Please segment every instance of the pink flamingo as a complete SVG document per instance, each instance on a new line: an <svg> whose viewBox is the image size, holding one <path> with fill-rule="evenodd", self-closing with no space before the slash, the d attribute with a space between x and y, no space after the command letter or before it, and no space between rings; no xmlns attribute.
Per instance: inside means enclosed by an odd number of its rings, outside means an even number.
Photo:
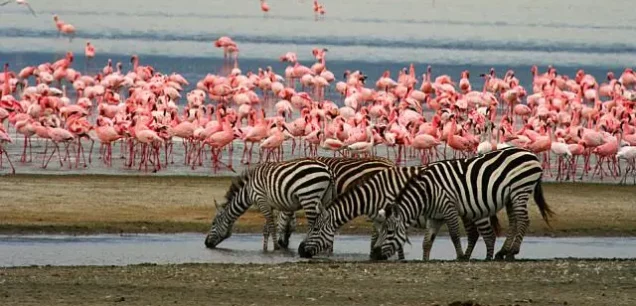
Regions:
<svg viewBox="0 0 636 306"><path fill-rule="evenodd" d="M93 59L95 56L95 49L91 42L87 42L85 48L85 57L88 59Z"/></svg>
<svg viewBox="0 0 636 306"><path fill-rule="evenodd" d="M143 129L136 131L135 136L137 141L142 144L142 153L141 160L139 166L139 170L141 170L142 166L145 166L145 171L149 170L148 169L148 162L151 161L155 165L155 169L153 169L153 173L161 169L159 153L159 147L157 144L163 143L164 141L155 131L148 129ZM149 156L152 154L154 156ZM154 159L150 159L154 157Z"/></svg>
<svg viewBox="0 0 636 306"><path fill-rule="evenodd" d="M594 148L592 152L597 155L597 165L594 171L593 177L597 170L598 170L602 181L604 172L602 167L602 163L606 160L609 168L610 161L614 162L613 163L613 169L609 169L611 175L614 176L617 171L617 164L616 155L618 151L618 138L610 136L607 142Z"/></svg>
<svg viewBox="0 0 636 306"><path fill-rule="evenodd" d="M64 166L63 165L61 154L60 155L59 143L65 143L66 154L65 159L70 156L69 150L69 146L71 142L75 139L75 136L69 131L65 129L59 128L55 128L47 127L48 131L48 134L53 142L54 148L46 162L44 164L42 168L46 168L51 159L56 152L58 153L59 163L60 161L60 167Z"/></svg>
<svg viewBox="0 0 636 306"><path fill-rule="evenodd" d="M260 0L260 6L261 10L265 13L265 17L266 16L270 9L269 5L264 1L266 0Z"/></svg>
<svg viewBox="0 0 636 306"><path fill-rule="evenodd" d="M222 151L226 146L230 145L228 155L229 162L225 166L230 170L234 172L232 165L233 154L233 148L231 144L235 137L233 130L230 124L226 119L222 124L223 130L219 132L213 134L208 137L205 141L212 149L212 154L213 168L215 173L219 168L219 164L222 164L220 155Z"/></svg>
<svg viewBox="0 0 636 306"><path fill-rule="evenodd" d="M112 167L112 143L124 137L117 131L116 127L111 124L106 123L110 120L103 117L98 117L97 122L97 127L95 128L95 132L101 144L100 149L101 154L102 152L102 159L105 164Z"/></svg>
<svg viewBox="0 0 636 306"><path fill-rule="evenodd" d="M447 136L447 144L455 151L455 155L458 152L469 152L471 149L471 144L469 140L461 136L455 134L457 130L456 119L453 114L451 121L451 126Z"/></svg>
<svg viewBox="0 0 636 306"><path fill-rule="evenodd" d="M275 150L277 151L275 159L277 161L281 161L283 156L281 148L285 138L283 131L288 129L283 125L282 125L280 121L276 121L276 128L271 135L262 141L260 145L261 151L260 158L262 158L266 150L267 154L265 158L266 161L269 161L270 156Z"/></svg>
<svg viewBox="0 0 636 306"><path fill-rule="evenodd" d="M12 170L11 174L15 174L15 169L9 156L4 146L5 143L12 143L13 141L2 125L0 125L0 167L2 167L2 161L3 157L2 155L6 156L7 160L9 163Z"/></svg>
<svg viewBox="0 0 636 306"><path fill-rule="evenodd" d="M441 143L439 139L435 137L428 134L419 134L414 137L412 145L412 149L413 148L421 151L421 164L425 165L431 162L433 158L433 152L437 153L436 149Z"/></svg>
<svg viewBox="0 0 636 306"><path fill-rule="evenodd" d="M259 143L268 136L268 126L266 121L262 118L258 118L255 124L243 134L241 138L244 142L244 148L241 160L241 162L246 164L250 164L252 160L252 153L253 147L255 143ZM250 144L249 151L247 146L248 141ZM246 160L246 155L250 157Z"/></svg>
<svg viewBox="0 0 636 306"><path fill-rule="evenodd" d="M71 42L75 35L75 31L76 31L74 26L63 21L56 15L54 15L53 18L54 21L58 30L58 35L61 34L68 35L69 37L69 42Z"/></svg>
<svg viewBox="0 0 636 306"><path fill-rule="evenodd" d="M32 157L31 136L35 134L35 130L33 124L34 120L29 117L29 118L15 123L15 127L17 132L24 135L24 146L23 153L21 159L22 163L30 162ZM27 155L27 145L29 149L29 158L27 161L26 153Z"/></svg>
<svg viewBox="0 0 636 306"><path fill-rule="evenodd" d="M626 160L627 164L624 175L620 182L622 184L626 183L627 175L631 172L635 174L633 176L634 180L634 184L636 184L636 146L624 146L619 149L616 156L619 160Z"/></svg>

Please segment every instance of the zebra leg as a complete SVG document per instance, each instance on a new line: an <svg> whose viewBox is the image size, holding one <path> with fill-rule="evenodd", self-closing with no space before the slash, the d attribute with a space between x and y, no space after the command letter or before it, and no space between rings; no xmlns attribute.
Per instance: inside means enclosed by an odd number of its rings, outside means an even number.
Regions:
<svg viewBox="0 0 636 306"><path fill-rule="evenodd" d="M287 248L289 244L289 239L292 233L295 229L296 223L295 212L280 212L279 215L278 227L279 237L277 242L279 247L283 248Z"/></svg>
<svg viewBox="0 0 636 306"><path fill-rule="evenodd" d="M371 253L369 254L373 253L374 248L378 238L379 234L375 226L373 227L372 228L371 240L370 249ZM370 258L373 259L371 255L370 256Z"/></svg>
<svg viewBox="0 0 636 306"><path fill-rule="evenodd" d="M484 242L486 246L486 256L485 260L492 260L493 257L496 238L496 234L493 228L498 225L493 225L490 218L486 218L476 221L475 223L478 232L483 238ZM467 256L468 258L471 256Z"/></svg>
<svg viewBox="0 0 636 306"><path fill-rule="evenodd" d="M430 256L430 252L437 233L444 221L440 220L429 219L427 223L427 228L425 236L423 242L423 260L429 260Z"/></svg>
<svg viewBox="0 0 636 306"><path fill-rule="evenodd" d="M527 197L520 197L517 201L517 205L513 205L514 209L514 213L516 221L516 233L515 238L506 256L506 260L514 260L514 256L518 254L520 250L520 246L524 238L526 232L529 225L529 219L527 209Z"/></svg>
<svg viewBox="0 0 636 306"><path fill-rule="evenodd" d="M464 226L467 236L468 240L467 247L465 253L465 258L470 259L472 253L477 242L479 238L479 231L477 230L476 223L471 220L465 219L467 220L463 220Z"/></svg>
<svg viewBox="0 0 636 306"><path fill-rule="evenodd" d="M506 238L503 245L499 251L495 255L495 260L504 260L504 255L508 254L508 252L514 240L516 232L516 220L514 215L512 211L512 206L506 207L506 211L509 222Z"/></svg>
<svg viewBox="0 0 636 306"><path fill-rule="evenodd" d="M456 250L457 260L466 260L461 246L460 233L460 219L456 210L452 209L453 210L448 211L444 219L447 225L451 240ZM455 209L455 204L451 206Z"/></svg>
<svg viewBox="0 0 636 306"><path fill-rule="evenodd" d="M271 235L274 246L274 250L278 250L279 248L276 237L276 227L273 216L273 212L271 208L265 203L263 204L259 204L258 206L261 211L265 217L266 221L263 232L263 250L265 253L268 249L268 243L270 235Z"/></svg>

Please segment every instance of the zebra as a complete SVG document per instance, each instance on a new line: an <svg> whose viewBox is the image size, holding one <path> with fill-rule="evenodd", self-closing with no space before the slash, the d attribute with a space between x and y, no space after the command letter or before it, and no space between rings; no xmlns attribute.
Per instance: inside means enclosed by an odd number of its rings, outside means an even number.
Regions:
<svg viewBox="0 0 636 306"><path fill-rule="evenodd" d="M262 163L251 169L246 170L239 176L235 178L225 196L226 201L222 206L214 200L217 210L211 228L206 237L205 242L206 247L213 248L221 242L231 236L231 230L234 223L251 205L255 204L265 216L266 222L263 232L263 250L267 251L270 234L274 243L274 250L278 249L275 224L273 218L272 210L285 211L296 211L302 207L305 211L310 227L313 224L318 212L318 207L334 198L334 178L328 166L317 160L303 158L284 162L278 162Z"/></svg>
<svg viewBox="0 0 636 306"><path fill-rule="evenodd" d="M422 167L414 166L410 167L393 167L382 170L362 182L347 189L344 193L337 195L335 199L323 209L315 223L310 227L306 237L300 244L298 248L299 255L304 258L310 258L332 247L336 230L346 223L361 215L366 215L373 220L378 217L378 211L382 209L389 203L393 202L401 189L408 179L421 171ZM372 236L372 247L376 244Z"/></svg>
<svg viewBox="0 0 636 306"><path fill-rule="evenodd" d="M327 165L334 176L335 180L335 186L336 194L342 194L348 188L353 185L361 182L376 173L384 169L396 166L390 159L379 157L356 158L348 157L313 157L309 159L317 160ZM277 230L280 235L278 241L278 245L283 248L287 248L289 244L289 237L295 229L296 223L295 212L281 211L279 215Z"/></svg>
<svg viewBox="0 0 636 306"><path fill-rule="evenodd" d="M526 150L512 147L490 152L473 158L442 161L432 164L409 180L398 196L395 203L379 213L386 219L382 227L377 229L380 233L372 254L373 259L386 259L399 250L406 240L406 228L413 220L425 218L430 222L423 245L424 259L428 259L437 231L446 219L446 214L457 214L466 220L487 220L487 216L493 216L505 206L509 222L509 227L506 239L500 251L495 255L495 259L513 259L518 252L529 223L527 203L532 193L544 221L549 225L549 220L554 214L544 199L541 183L542 171L541 163L535 154ZM493 258L495 236L489 226L478 226L477 229L484 238L487 248L487 261ZM449 224L449 231L452 237L457 234L454 227Z"/></svg>
<svg viewBox="0 0 636 306"><path fill-rule="evenodd" d="M298 252L303 257L311 257L323 251L332 247L335 230L356 217L365 214L374 221L374 231L371 241L372 250L376 245L378 238L376 227L381 229L381 224L376 224L378 218L383 219L376 213L386 205L392 203L409 178L421 171L425 167L396 167L382 170L359 184L356 184L337 196L332 203L325 205L326 209L322 212L313 228L310 228L306 238L299 247ZM464 224L468 232L471 232L470 227L474 227L471 220L466 220ZM424 228L426 224L425 220L419 223L419 227ZM498 220L493 216L493 224L498 226ZM405 258L401 249L399 251L400 259ZM478 235L473 241L477 242ZM461 253L457 256L461 258Z"/></svg>

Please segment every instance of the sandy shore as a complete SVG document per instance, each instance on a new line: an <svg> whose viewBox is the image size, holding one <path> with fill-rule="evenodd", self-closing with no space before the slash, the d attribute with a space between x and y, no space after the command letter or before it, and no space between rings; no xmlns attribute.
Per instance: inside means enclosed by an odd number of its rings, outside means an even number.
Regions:
<svg viewBox="0 0 636 306"><path fill-rule="evenodd" d="M0 233L78 233L159 232L204 232L208 230L214 213L213 199L221 201L230 183L229 178L179 176L161 177L135 176L69 175L19 175L1 177L0 186ZM550 230L541 219L534 204L530 203L531 219L530 235L585 236L623 236L636 234L636 187L594 184L561 184L545 183L544 192L548 202L557 214ZM261 232L264 221L258 211L250 210L236 223L235 232ZM369 233L369 224L361 217L342 227L341 233ZM301 232L305 223L301 218ZM501 217L505 227L505 216Z"/></svg>

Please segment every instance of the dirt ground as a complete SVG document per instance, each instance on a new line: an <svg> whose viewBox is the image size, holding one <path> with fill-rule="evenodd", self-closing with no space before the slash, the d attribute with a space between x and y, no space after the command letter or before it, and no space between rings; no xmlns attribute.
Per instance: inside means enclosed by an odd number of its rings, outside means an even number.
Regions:
<svg viewBox="0 0 636 306"><path fill-rule="evenodd" d="M300 263L273 265L245 265L199 264L157 266L149 265L118 267L36 267L0 269L0 305L258 305L579 305L636 305L636 261L600 261L558 260L554 261L503 262L359 263Z"/></svg>
<svg viewBox="0 0 636 306"><path fill-rule="evenodd" d="M137 232L204 232L208 230L214 211L214 199L221 201L230 183L230 178L125 176L67 175L62 176L42 175L0 176L0 233L100 233ZM636 234L636 186L627 186L588 184L546 184L544 188L545 196L557 215L550 230L542 221L534 204L530 204L531 216L530 235L545 235L568 236L582 235L595 236L627 236ZM264 223L259 211L249 210L236 224L234 232L260 232ZM369 224L361 217L341 229L341 233L368 233ZM505 228L505 217L501 217ZM306 230L300 225L300 232Z"/></svg>

